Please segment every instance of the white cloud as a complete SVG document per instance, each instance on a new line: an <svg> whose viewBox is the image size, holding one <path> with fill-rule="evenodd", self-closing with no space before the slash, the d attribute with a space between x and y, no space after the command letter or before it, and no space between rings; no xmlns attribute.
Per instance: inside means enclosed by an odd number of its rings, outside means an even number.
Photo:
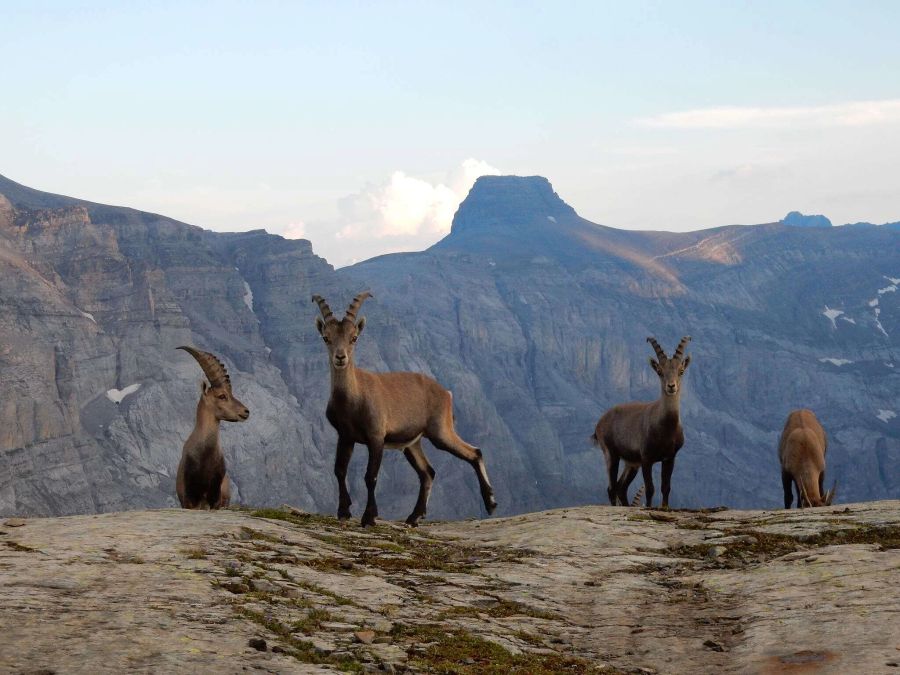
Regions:
<svg viewBox="0 0 900 675"><path fill-rule="evenodd" d="M275 232L287 239L303 239L307 238L306 231L306 226L304 222L300 221L295 221L284 226Z"/></svg>
<svg viewBox="0 0 900 675"><path fill-rule="evenodd" d="M397 170L383 183L370 185L358 192L338 200L338 216L335 220L310 224L306 231L314 230L316 246L331 262L338 265L347 264L357 259L388 252L419 250L432 244L450 231L453 216L477 178L484 175L498 175L500 171L485 161L469 158L447 174L444 180L433 182Z"/></svg>
<svg viewBox="0 0 900 675"><path fill-rule="evenodd" d="M689 129L779 128L790 127L857 127L900 122L900 98L876 101L860 101L829 105L785 107L715 107L667 113L636 120L636 124L647 127Z"/></svg>

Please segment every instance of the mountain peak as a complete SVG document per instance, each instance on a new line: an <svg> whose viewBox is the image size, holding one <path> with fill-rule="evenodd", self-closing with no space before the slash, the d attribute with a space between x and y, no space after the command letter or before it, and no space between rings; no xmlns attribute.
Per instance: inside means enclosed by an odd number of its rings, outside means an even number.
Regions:
<svg viewBox="0 0 900 675"><path fill-rule="evenodd" d="M577 217L575 210L561 199L554 190L549 180L541 176L531 176L525 177L508 175L504 176L483 176L478 178L455 215L450 233L457 235L477 230L493 230L498 228L531 229L537 225L553 224L558 219Z"/></svg>
<svg viewBox="0 0 900 675"><path fill-rule="evenodd" d="M806 215L798 211L791 211L780 221L785 225L797 227L819 228L832 227L831 221L825 215Z"/></svg>

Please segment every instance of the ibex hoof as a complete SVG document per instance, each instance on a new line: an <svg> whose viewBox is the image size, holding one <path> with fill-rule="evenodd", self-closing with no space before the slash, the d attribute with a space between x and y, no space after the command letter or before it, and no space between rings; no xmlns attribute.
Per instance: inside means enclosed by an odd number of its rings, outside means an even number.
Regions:
<svg viewBox="0 0 900 675"><path fill-rule="evenodd" d="M376 525L376 516L369 514L364 514L361 520L362 527L367 527Z"/></svg>
<svg viewBox="0 0 900 675"><path fill-rule="evenodd" d="M493 514L497 507L497 501L491 496L485 503L488 514L489 515Z"/></svg>
<svg viewBox="0 0 900 675"><path fill-rule="evenodd" d="M409 527L414 528L418 526L420 518L420 516L414 515L410 515L405 522Z"/></svg>
<svg viewBox="0 0 900 675"><path fill-rule="evenodd" d="M351 512L348 510L344 511L339 511L337 516L339 520L343 521L351 518Z"/></svg>

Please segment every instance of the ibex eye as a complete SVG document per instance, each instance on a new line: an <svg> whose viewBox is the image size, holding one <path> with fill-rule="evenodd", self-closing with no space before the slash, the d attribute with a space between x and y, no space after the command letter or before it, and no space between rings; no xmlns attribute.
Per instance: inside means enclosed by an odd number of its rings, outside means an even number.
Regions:
<svg viewBox="0 0 900 675"><path fill-rule="evenodd" d="M330 344L330 339L327 337L323 337L323 339L326 344Z"/></svg>
<svg viewBox="0 0 900 675"><path fill-rule="evenodd" d="M227 398L228 397L224 394L221 394L217 397L221 400L226 400Z"/></svg>
<svg viewBox="0 0 900 675"><path fill-rule="evenodd" d="M358 339L358 336L354 336L351 340L351 343L356 343Z"/></svg>

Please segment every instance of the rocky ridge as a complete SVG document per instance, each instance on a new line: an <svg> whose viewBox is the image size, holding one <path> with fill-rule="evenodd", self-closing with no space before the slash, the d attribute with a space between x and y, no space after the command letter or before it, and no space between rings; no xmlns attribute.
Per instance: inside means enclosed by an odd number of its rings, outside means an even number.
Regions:
<svg viewBox="0 0 900 675"><path fill-rule="evenodd" d="M266 672L603 673L888 672L900 662L897 574L900 564L900 501L789 511L654 511L616 507L581 507L486 521L434 524L414 531L389 522L368 530L291 508L216 512L144 511L60 518L8 519L0 524L0 629L0 668L5 672Z"/></svg>
<svg viewBox="0 0 900 675"><path fill-rule="evenodd" d="M337 494L332 474L334 435L323 414L328 394L327 363L313 321L312 292L322 293L339 310L363 287L376 292L363 309L369 321L357 352L360 365L374 370L409 369L431 374L453 391L460 433L483 449L502 514L602 501L605 491L601 455L587 440L601 411L621 401L656 397L659 384L647 365L646 335L655 334L669 350L686 331L694 336L683 404L687 441L675 467L673 505L775 506L781 501L775 446L787 410L812 406L830 434L829 475L840 476L839 500L895 497L900 489L900 412L895 403L900 373L897 337L900 333L900 253L896 229L883 226L800 228L779 224L725 227L689 233L629 232L590 223L558 197L547 179L504 176L480 178L456 215L452 233L428 251L384 256L336 271L310 245L263 232L215 233L153 214L40 192L0 178L0 301L0 514L71 514L174 505L174 475L182 442L191 430L200 374L195 362L174 348L187 343L220 354L231 371L238 395L253 411L248 423L223 427L223 443L237 501L334 512ZM483 516L471 469L427 447L438 475L429 509L435 518ZM417 487L415 475L396 453L388 453L379 484L381 512L393 519L411 510ZM363 497L364 450L358 447L350 472L356 502Z"/></svg>

